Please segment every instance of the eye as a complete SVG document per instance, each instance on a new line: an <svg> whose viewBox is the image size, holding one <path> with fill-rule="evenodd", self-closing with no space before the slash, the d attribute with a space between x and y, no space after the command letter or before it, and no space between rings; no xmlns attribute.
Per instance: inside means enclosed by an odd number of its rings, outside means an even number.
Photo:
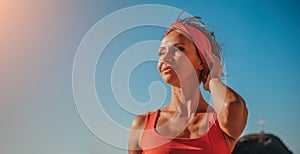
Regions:
<svg viewBox="0 0 300 154"><path fill-rule="evenodd" d="M165 55L166 51L163 49L162 49L158 51L158 56L160 56Z"/></svg>
<svg viewBox="0 0 300 154"><path fill-rule="evenodd" d="M181 51L184 51L186 49L183 47L179 47L177 48Z"/></svg>
<svg viewBox="0 0 300 154"><path fill-rule="evenodd" d="M173 52L180 51L182 52L186 49L183 47L175 47L173 51L175 51Z"/></svg>

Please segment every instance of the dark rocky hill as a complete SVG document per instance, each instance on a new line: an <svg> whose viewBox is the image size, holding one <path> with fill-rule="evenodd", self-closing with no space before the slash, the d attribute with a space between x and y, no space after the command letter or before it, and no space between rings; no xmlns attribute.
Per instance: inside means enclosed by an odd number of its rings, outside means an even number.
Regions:
<svg viewBox="0 0 300 154"><path fill-rule="evenodd" d="M240 138L236 145L232 154L292 154L292 153L283 143L279 138L274 135L270 134L266 134L262 132L258 134L252 134L246 135Z"/></svg>

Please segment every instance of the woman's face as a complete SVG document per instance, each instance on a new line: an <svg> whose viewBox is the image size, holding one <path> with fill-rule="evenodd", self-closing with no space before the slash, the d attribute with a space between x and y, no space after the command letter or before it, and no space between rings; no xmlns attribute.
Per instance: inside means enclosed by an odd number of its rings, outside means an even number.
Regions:
<svg viewBox="0 0 300 154"><path fill-rule="evenodd" d="M180 80L184 81L185 80L189 80L196 73L198 81L199 79L200 72L203 68L203 65L202 65L198 56L197 57L196 49L193 43L185 36L176 30L171 32L166 36L162 40L158 53L159 54L158 69L162 78L165 82L170 84L174 86L180 87Z"/></svg>

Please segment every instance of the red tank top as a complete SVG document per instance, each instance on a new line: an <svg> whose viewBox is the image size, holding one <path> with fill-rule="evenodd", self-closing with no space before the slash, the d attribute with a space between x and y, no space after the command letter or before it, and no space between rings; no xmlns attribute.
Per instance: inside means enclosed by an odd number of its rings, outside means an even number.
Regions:
<svg viewBox="0 0 300 154"><path fill-rule="evenodd" d="M230 154L231 152L225 140L224 135L221 129L220 129L216 114L215 112L208 113L208 121L209 129L205 134L200 137L196 138L175 138L173 139L169 137L160 135L155 131L155 127L156 123L160 110L156 110L158 111L148 113L145 124L145 127L140 141L140 145L143 151L143 154Z"/></svg>

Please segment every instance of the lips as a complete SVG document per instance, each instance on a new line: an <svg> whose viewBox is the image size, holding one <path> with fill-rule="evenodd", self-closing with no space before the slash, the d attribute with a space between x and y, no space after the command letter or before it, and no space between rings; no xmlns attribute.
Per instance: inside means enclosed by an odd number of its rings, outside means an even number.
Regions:
<svg viewBox="0 0 300 154"><path fill-rule="evenodd" d="M164 67L162 70L162 72L165 72L173 70L171 66L167 65L169 66Z"/></svg>

